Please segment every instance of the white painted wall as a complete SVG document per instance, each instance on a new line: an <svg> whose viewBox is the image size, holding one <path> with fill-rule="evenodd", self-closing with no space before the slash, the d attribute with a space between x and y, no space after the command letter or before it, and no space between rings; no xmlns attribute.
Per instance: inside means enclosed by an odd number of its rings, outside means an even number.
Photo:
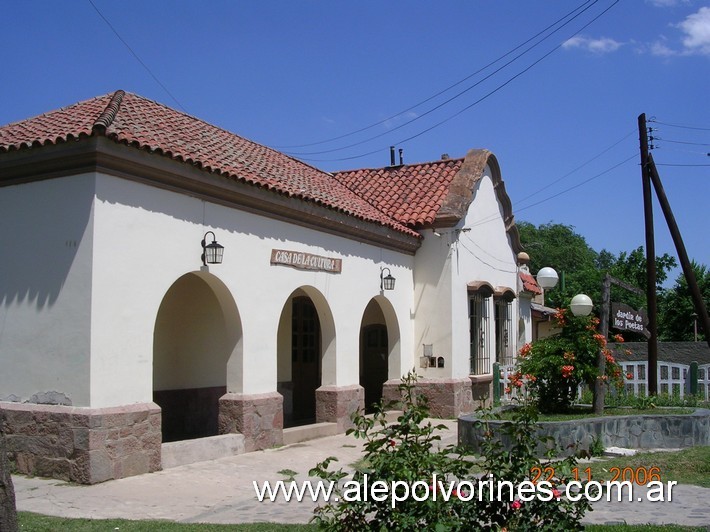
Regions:
<svg viewBox="0 0 710 532"><path fill-rule="evenodd" d="M29 400L34 393L53 391L64 393L77 406L107 407L153 400L154 336L159 309L172 284L191 271L217 290L220 306L233 307L226 327L239 339L226 342L233 350L228 362L227 391L262 394L276 390L279 340L282 313L294 291L301 289L311 296L331 331L323 364L323 385L358 385L360 333L365 309L374 297L379 302L398 356L390 356L390 379L419 366L423 343L434 344L434 355L446 358L446 367L418 370L429 378L462 377L468 375L469 341L466 283L485 279L493 285L517 286L515 260L500 215L487 222L497 205L490 177L480 180L468 215L458 228L471 227L470 233L449 232L437 237L429 232L415 257L212 203L108 175L90 174L0 188L0 211L4 228L0 240L5 258L0 264L2 299L0 310L0 398ZM269 263L274 248L312 253L344 260L341 274L304 271ZM200 241L209 229L225 248L224 264L202 267ZM395 291L380 292L380 267L387 266L397 281ZM174 386L179 370L159 375L156 382L160 388ZM197 366L187 371L203 372L199 385L213 386L214 371ZM492 307L489 334L493 338L494 323ZM189 304L189 296L182 295L182 304ZM194 297L211 297L202 291Z"/></svg>
<svg viewBox="0 0 710 532"><path fill-rule="evenodd" d="M106 175L96 175L95 235L92 304L91 406L107 406L152 400L153 334L157 313L164 296L176 279L189 272L200 270L201 239L207 230L213 230L219 243L225 247L224 264L209 266L209 272L219 278L231 292L241 318L243 359L241 383L228 382L229 392L264 393L276 390L278 327L282 311L289 297L296 289L303 287L325 300L335 328L334 350L338 358L323 362L323 384L350 385L359 382L359 338L362 315L370 300L379 294L380 265L388 266L397 280L397 289L384 295L391 303L399 319L401 352L411 354L413 335L408 317L412 307L413 279L413 257L298 226L213 204L194 198ZM301 251L343 259L343 273L310 272L269 264L273 248ZM414 364L409 355L400 364L410 367Z"/></svg>
<svg viewBox="0 0 710 532"><path fill-rule="evenodd" d="M474 281L485 280L494 287L505 286L517 290L518 283L517 260L504 224L502 207L498 201L491 177L491 169L487 166L474 191L474 197L461 228L470 228L470 231L460 233L455 249L456 264L453 268L453 315L452 326L454 337L460 340L455 343L453 377L461 377L469 374L469 363L470 339L469 332L467 283ZM496 345L493 300L491 296L489 305L488 337L490 341L491 365L495 360ZM517 320L513 319L511 341L517 337ZM518 316L518 299L512 303L512 316Z"/></svg>
<svg viewBox="0 0 710 532"><path fill-rule="evenodd" d="M468 282L486 281L495 286L505 286L517 290L517 263L503 221L502 209L495 194L490 168L486 167L484 175L478 182L474 191L474 198L464 219L456 228L438 231L441 236L437 236L431 231L424 231L425 241L416 256L415 285L415 345L418 357L423 354L422 344L433 344L434 356L444 356L446 362L445 368L418 369L419 373L429 378L462 378L469 375L469 357L470 343L468 313ZM495 328L493 298L491 298L489 312L489 325L487 333L490 339L491 361L495 359ZM512 339L517 337L517 317L513 322ZM513 316L518 316L518 304L516 299L512 307ZM470 231L460 231L470 227Z"/></svg>
<svg viewBox="0 0 710 532"><path fill-rule="evenodd" d="M90 402L89 379L92 248L94 181L91 175L81 175L0 188L0 248L2 255L0 262L0 387L0 399L26 401L59 401L85 407Z"/></svg>

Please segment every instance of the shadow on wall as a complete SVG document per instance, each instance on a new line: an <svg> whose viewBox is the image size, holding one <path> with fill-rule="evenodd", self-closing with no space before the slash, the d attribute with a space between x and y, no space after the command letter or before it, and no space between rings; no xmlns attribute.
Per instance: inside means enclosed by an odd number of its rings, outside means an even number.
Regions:
<svg viewBox="0 0 710 532"><path fill-rule="evenodd" d="M0 263L0 299L2 306L29 302L39 309L54 305L73 267L77 276L86 276L87 284L91 274L91 255L92 241L91 226L94 185L92 175L82 175L5 187L0 187L0 210L2 217L3 228L0 234L0 247L3 251L3 257Z"/></svg>

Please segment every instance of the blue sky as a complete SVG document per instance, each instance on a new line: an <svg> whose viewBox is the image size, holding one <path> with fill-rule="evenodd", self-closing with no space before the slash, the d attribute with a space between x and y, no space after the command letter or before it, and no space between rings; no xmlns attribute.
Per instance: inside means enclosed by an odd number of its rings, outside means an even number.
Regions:
<svg viewBox="0 0 710 532"><path fill-rule="evenodd" d="M196 2L77 0L70 2L24 0L5 3L0 21L0 48L3 52L0 89L0 125L13 122L121 88L153 99L258 142L280 149L327 171L388 165L390 144L403 149L405 163L438 160L443 153L459 158L472 148L487 148L497 155L517 219L536 223L555 222L573 226L596 249L618 253L645 244L636 117L643 112L656 119L658 147L653 153L691 258L710 266L709 231L710 165L710 2L690 0L399 1L214 1ZM658 253L676 253L657 203L655 213Z"/></svg>

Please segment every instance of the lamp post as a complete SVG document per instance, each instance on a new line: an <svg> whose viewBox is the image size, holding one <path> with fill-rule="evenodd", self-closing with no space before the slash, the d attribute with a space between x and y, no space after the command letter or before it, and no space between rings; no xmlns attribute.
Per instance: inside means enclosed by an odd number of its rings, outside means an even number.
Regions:
<svg viewBox="0 0 710 532"><path fill-rule="evenodd" d="M542 303L545 304L544 297L544 291L550 289L554 288L557 284L559 279L557 272L553 268L549 267L542 267L538 272L536 279L538 284L543 290L543 298Z"/></svg>

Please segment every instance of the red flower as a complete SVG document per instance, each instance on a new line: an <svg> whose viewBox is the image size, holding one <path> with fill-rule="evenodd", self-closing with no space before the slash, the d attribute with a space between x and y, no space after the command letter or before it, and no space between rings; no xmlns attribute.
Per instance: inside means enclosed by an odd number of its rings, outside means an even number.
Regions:
<svg viewBox="0 0 710 532"><path fill-rule="evenodd" d="M511 507L515 510L517 510L521 508L522 504L519 500L516 500L511 503Z"/></svg>
<svg viewBox="0 0 710 532"><path fill-rule="evenodd" d="M614 340L619 343L623 343L624 341L624 339L622 335L621 334L617 334L613 336Z"/></svg>
<svg viewBox="0 0 710 532"><path fill-rule="evenodd" d="M561 491L556 488L555 487L552 491L553 496L557 499L559 500L559 499L561 495Z"/></svg>
<svg viewBox="0 0 710 532"><path fill-rule="evenodd" d="M565 322L565 309L559 308L557 308L554 316L556 320L558 325L563 326L564 326Z"/></svg>
<svg viewBox="0 0 710 532"><path fill-rule="evenodd" d="M629 373L626 374L626 378L630 380L633 379L633 374L629 372Z"/></svg>
<svg viewBox="0 0 710 532"><path fill-rule="evenodd" d="M594 339L598 342L601 347L605 347L607 343L607 339L606 338L603 334L598 333L593 335Z"/></svg>
<svg viewBox="0 0 710 532"><path fill-rule="evenodd" d="M395 447L396 445L396 441L392 439L390 439L388 443L389 446L391 447Z"/></svg>
<svg viewBox="0 0 710 532"><path fill-rule="evenodd" d="M561 368L563 378L569 378L574 370L574 366L570 365L566 365Z"/></svg>

